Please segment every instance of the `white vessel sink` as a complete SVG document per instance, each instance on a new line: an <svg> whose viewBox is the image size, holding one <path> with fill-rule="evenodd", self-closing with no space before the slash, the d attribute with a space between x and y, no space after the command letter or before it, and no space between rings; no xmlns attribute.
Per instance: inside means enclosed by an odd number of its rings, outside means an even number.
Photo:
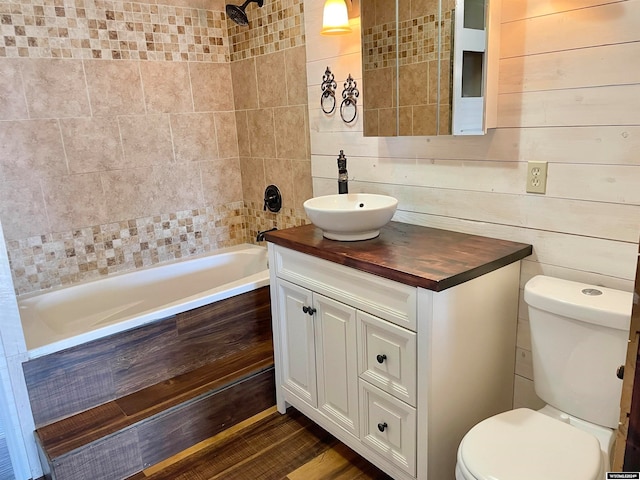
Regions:
<svg viewBox="0 0 640 480"><path fill-rule="evenodd" d="M322 230L325 238L342 241L354 241L371 239L379 236L379 229L390 221L396 210L398 202L395 198L385 195L358 193L339 194L315 197L305 201L303 205L308 216L312 223Z"/></svg>

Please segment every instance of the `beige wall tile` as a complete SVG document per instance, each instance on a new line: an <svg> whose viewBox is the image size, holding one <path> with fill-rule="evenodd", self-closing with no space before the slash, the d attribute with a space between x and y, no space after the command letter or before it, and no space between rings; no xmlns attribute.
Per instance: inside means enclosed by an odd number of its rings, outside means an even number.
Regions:
<svg viewBox="0 0 640 480"><path fill-rule="evenodd" d="M254 202L262 204L264 197L264 191L267 185L265 178L265 169L264 162L261 158L241 157L240 161L243 195L245 202Z"/></svg>
<svg viewBox="0 0 640 480"><path fill-rule="evenodd" d="M397 130L396 127L396 109L392 108L386 108L378 110L378 117L379 125L378 123L379 133L381 136L385 136L396 135ZM402 113L401 115L401 126L402 124Z"/></svg>
<svg viewBox="0 0 640 480"><path fill-rule="evenodd" d="M6 181L40 178L50 176L63 175L68 173L66 164L64 151L59 126L57 120L27 120L29 121L0 122L0 177Z"/></svg>
<svg viewBox="0 0 640 480"><path fill-rule="evenodd" d="M255 59L252 58L231 63L231 69L233 88L233 92L234 106L236 110L240 110L253 109L258 107L258 97L256 79L256 74Z"/></svg>
<svg viewBox="0 0 640 480"><path fill-rule="evenodd" d="M440 104L448 104L450 97L450 91L451 69L449 60L441 60L441 69L440 92ZM433 100L434 104L437 100Z"/></svg>
<svg viewBox="0 0 640 480"><path fill-rule="evenodd" d="M232 111L234 107L232 91L233 86L231 82L231 69L229 64L201 63L190 62L189 66L194 105L195 111Z"/></svg>
<svg viewBox="0 0 640 480"><path fill-rule="evenodd" d="M106 198L107 212L110 221L117 221L127 219L133 219L157 213L154 203L154 192L153 171L152 166L135 168L105 172L100 174Z"/></svg>
<svg viewBox="0 0 640 480"><path fill-rule="evenodd" d="M27 102L31 118L71 117L90 116L90 109L82 61L76 60L41 59L30 59L22 63L22 74Z"/></svg>
<svg viewBox="0 0 640 480"><path fill-rule="evenodd" d="M0 61L0 120L7 120L26 119L28 116L27 108L20 70L19 61L10 59L2 58Z"/></svg>
<svg viewBox="0 0 640 480"><path fill-rule="evenodd" d="M295 200L291 160L285 159L269 158L264 161L265 169L265 181L266 185L275 184L279 189L281 193L283 202L282 205L287 208L293 208L295 204Z"/></svg>
<svg viewBox="0 0 640 480"><path fill-rule="evenodd" d="M173 140L175 158L177 162L185 162L211 160L218 157L218 148L216 138L216 132L213 113L195 113L191 114L177 114L171 115L171 132Z"/></svg>
<svg viewBox="0 0 640 480"><path fill-rule="evenodd" d="M198 165L193 163L169 164L101 173L104 188L107 196L107 205L110 221L117 221L164 213L197 208L203 205L202 187Z"/></svg>
<svg viewBox="0 0 640 480"><path fill-rule="evenodd" d="M144 116L124 116L118 117L125 161L129 167L136 167L167 163L174 161L173 147L171 139L171 135L169 115L148 115Z"/></svg>
<svg viewBox="0 0 640 480"><path fill-rule="evenodd" d="M177 164L153 166L153 196L151 202L155 209L153 213L163 213L198 208L203 205L202 183L201 179L199 166L194 163L175 163Z"/></svg>
<svg viewBox="0 0 640 480"><path fill-rule="evenodd" d="M240 167L240 162L238 158L225 158L200 163L200 168L202 180L204 203L207 205L219 205L243 200L242 183Z"/></svg>
<svg viewBox="0 0 640 480"><path fill-rule="evenodd" d="M241 157L246 157L251 156L251 150L249 133L248 126L248 120L246 111L236 111L235 114L236 122L236 126L238 145L238 155Z"/></svg>
<svg viewBox="0 0 640 480"><path fill-rule="evenodd" d="M378 136L378 110L365 109L367 110L363 110L364 132L365 136Z"/></svg>
<svg viewBox="0 0 640 480"><path fill-rule="evenodd" d="M193 105L189 77L188 64L179 62L156 62L146 61L140 63L140 68L147 112L152 113L172 113L193 112Z"/></svg>
<svg viewBox="0 0 640 480"><path fill-rule="evenodd" d="M16 240L31 236L40 235L49 231L49 226L40 181L26 177L18 181L4 182L0 183L0 218L5 238L9 240Z"/></svg>
<svg viewBox="0 0 640 480"><path fill-rule="evenodd" d="M292 160L291 163L292 179L294 187L293 205L289 205L296 210L303 211L303 203L308 199L313 197L312 181L311 164L311 160Z"/></svg>
<svg viewBox="0 0 640 480"><path fill-rule="evenodd" d="M145 109L141 78L137 61L115 60L86 60L84 64L90 101L93 115L144 114Z"/></svg>
<svg viewBox="0 0 640 480"><path fill-rule="evenodd" d="M305 45L285 50L286 84L288 105L308 105L307 92L306 57Z"/></svg>
<svg viewBox="0 0 640 480"><path fill-rule="evenodd" d="M435 105L427 105L423 106L413 106L413 135L435 135L437 126L436 119L436 111L438 107Z"/></svg>
<svg viewBox="0 0 640 480"><path fill-rule="evenodd" d="M250 110L247 112L249 141L251 149L251 155L254 157L276 157L275 144L275 140L273 120L273 109L260 109L258 110Z"/></svg>
<svg viewBox="0 0 640 480"><path fill-rule="evenodd" d="M411 0L411 18L414 18L433 14L438 15L439 2L436 0Z"/></svg>
<svg viewBox="0 0 640 480"><path fill-rule="evenodd" d="M395 22L395 0L372 0L375 2L376 10L376 24L380 25L381 24Z"/></svg>
<svg viewBox="0 0 640 480"><path fill-rule="evenodd" d="M399 107L398 124L398 130L400 135L413 135L413 107L409 106L405 106L403 107ZM392 122L395 122L394 118L395 116L395 111L391 109L386 109L384 110L386 117L386 123L390 129Z"/></svg>
<svg viewBox="0 0 640 480"><path fill-rule="evenodd" d="M304 105L274 108L274 127L277 158L300 159L305 159L309 158L307 154L308 148L307 108Z"/></svg>
<svg viewBox="0 0 640 480"><path fill-rule="evenodd" d="M274 53L260 56L256 58L256 66L258 94L259 108L283 106L287 104L285 57L284 51Z"/></svg>
<svg viewBox="0 0 640 480"><path fill-rule="evenodd" d="M94 117L86 118L61 119L60 124L68 166L70 173L88 173L120 168L124 166L118 123L116 117Z"/></svg>
<svg viewBox="0 0 640 480"><path fill-rule="evenodd" d="M381 108L388 108L394 105L395 92L394 89L394 73L395 69L391 68L381 68L374 71L364 71L363 89L364 99L368 108L376 109ZM339 84L337 95L337 100L336 113L338 113L341 99L341 87Z"/></svg>
<svg viewBox="0 0 640 480"><path fill-rule="evenodd" d="M232 112L219 112L214 114L216 137L218 145L218 155L220 158L239 157L238 146L238 142L236 124L236 115Z"/></svg>
<svg viewBox="0 0 640 480"><path fill-rule="evenodd" d="M52 231L59 232L108 222L105 194L102 187L99 173L89 173L87 174L70 175L52 178L43 182L43 192L51 225Z"/></svg>
<svg viewBox="0 0 640 480"><path fill-rule="evenodd" d="M428 62L422 62L413 64L400 66L399 71L399 81L402 86L399 92L400 99L399 103L401 106L408 105L424 105L428 103L429 95L429 84L424 80L428 78Z"/></svg>

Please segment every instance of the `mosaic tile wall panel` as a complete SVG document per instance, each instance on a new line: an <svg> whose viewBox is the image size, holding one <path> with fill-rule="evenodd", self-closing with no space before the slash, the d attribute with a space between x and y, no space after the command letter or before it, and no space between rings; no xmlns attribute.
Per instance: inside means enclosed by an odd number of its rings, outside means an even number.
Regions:
<svg viewBox="0 0 640 480"><path fill-rule="evenodd" d="M304 11L303 0L269 0L262 8L258 8L256 4L249 6L246 11L249 21L249 26L238 26L229 19L228 23L228 34L230 42L230 51L231 61L241 60L279 51L305 44L304 23L303 15Z"/></svg>
<svg viewBox="0 0 640 480"><path fill-rule="evenodd" d="M133 59L149 60L229 62L229 51L226 33L226 17L225 12L150 3L142 3L113 0L76 0L70 3L59 0L23 0L0 3L0 57Z"/></svg>

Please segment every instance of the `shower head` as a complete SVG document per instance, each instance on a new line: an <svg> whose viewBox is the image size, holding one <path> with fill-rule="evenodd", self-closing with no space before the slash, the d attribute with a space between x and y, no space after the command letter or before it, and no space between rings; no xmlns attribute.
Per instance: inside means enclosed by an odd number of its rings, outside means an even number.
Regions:
<svg viewBox="0 0 640 480"><path fill-rule="evenodd" d="M240 6L227 4L225 8L227 16L237 24L240 25L248 25L248 20L247 16L245 12L246 7L251 3L257 3L259 7L262 7L264 3L264 0L247 0Z"/></svg>

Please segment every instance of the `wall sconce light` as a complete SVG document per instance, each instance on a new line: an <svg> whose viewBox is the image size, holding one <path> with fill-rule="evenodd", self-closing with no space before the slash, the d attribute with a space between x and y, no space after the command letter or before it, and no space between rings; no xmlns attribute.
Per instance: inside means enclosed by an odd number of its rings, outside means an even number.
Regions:
<svg viewBox="0 0 640 480"><path fill-rule="evenodd" d="M351 18L359 16L359 0L326 0L323 10L323 24L321 34L326 35L335 35L351 33L351 28L349 25L349 18Z"/></svg>

